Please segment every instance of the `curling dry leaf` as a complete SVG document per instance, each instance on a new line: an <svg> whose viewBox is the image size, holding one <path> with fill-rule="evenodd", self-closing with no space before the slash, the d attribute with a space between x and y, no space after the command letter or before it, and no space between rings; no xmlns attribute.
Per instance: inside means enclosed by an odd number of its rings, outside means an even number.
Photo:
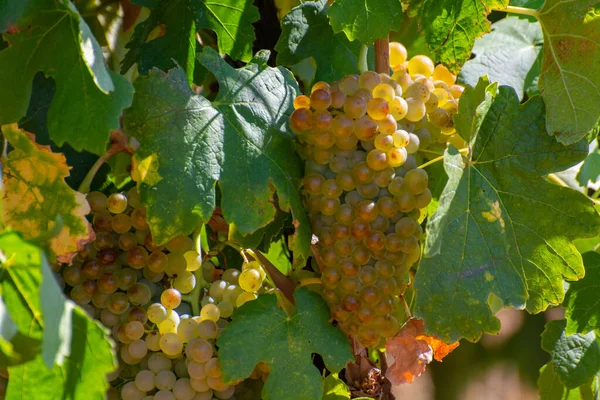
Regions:
<svg viewBox="0 0 600 400"><path fill-rule="evenodd" d="M460 344L457 342L450 344L445 343L435 336L429 336L425 334L423 319L421 320L412 318L407 322L396 336L387 340L386 345L386 356L394 359L387 371L386 376L393 385L397 385L411 382L423 373L426 367L434 358L439 362L455 348Z"/></svg>
<svg viewBox="0 0 600 400"><path fill-rule="evenodd" d="M48 146L41 146L36 143L32 134L18 128L16 124L2 126L2 132L13 148L3 160L3 172L4 186L2 210L2 221L5 226L20 231L26 239L40 240L50 247L59 262L70 263L75 254L87 243L94 239L94 234L84 215L89 214L89 206L84 195L70 188L64 180L69 174L70 169L63 154L52 152ZM60 215L62 226L55 236L51 234Z"/></svg>

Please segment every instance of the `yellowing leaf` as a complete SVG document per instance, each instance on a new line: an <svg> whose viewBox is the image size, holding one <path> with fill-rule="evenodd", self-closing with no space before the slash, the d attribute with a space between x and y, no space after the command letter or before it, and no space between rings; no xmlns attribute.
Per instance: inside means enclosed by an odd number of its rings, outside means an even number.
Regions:
<svg viewBox="0 0 600 400"><path fill-rule="evenodd" d="M44 239L59 262L70 263L75 254L87 243L94 239L94 232L84 216L91 211L84 195L70 188L64 180L69 174L70 169L63 154L52 152L48 146L43 146L36 144L33 135L18 128L16 124L2 126L2 132L13 148L2 161L4 186L3 191L2 220L5 225L21 232L26 239ZM53 230L60 215L63 224L57 235L47 235Z"/></svg>

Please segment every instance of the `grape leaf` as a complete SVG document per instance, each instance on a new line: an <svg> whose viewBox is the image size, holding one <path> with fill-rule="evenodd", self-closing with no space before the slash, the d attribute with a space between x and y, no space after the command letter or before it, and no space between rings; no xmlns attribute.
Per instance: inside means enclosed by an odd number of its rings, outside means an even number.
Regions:
<svg viewBox="0 0 600 400"><path fill-rule="evenodd" d="M566 329L567 320L555 320L547 323L542 334L542 348L550 354L553 364L554 370L558 376L559 380L568 388L575 388L589 381L592 377L600 372L600 344L596 335L593 331L584 334L576 333L567 337Z"/></svg>
<svg viewBox="0 0 600 400"><path fill-rule="evenodd" d="M573 389L568 388L560 381L555 369L553 362L552 361L540 368L540 375L537 382L539 395L541 400L593 400L596 398L595 394L597 391L595 380L585 384L577 388Z"/></svg>
<svg viewBox="0 0 600 400"><path fill-rule="evenodd" d="M331 6L328 12L330 23L335 33L344 32L350 41L358 40L364 44L372 44L378 39L387 37L390 31L397 30L402 22L403 13L400 1L396 0L336 0Z"/></svg>
<svg viewBox="0 0 600 400"><path fill-rule="evenodd" d="M587 155L576 177L577 182L582 186L586 187L590 182L593 183L597 182L600 177L600 153L597 148L596 150Z"/></svg>
<svg viewBox="0 0 600 400"><path fill-rule="evenodd" d="M556 136L559 141L565 144L575 143L585 136L599 122L600 112L600 75L594 67L600 64L600 1L596 0L568 1L546 0L538 16L544 35L545 48L539 85L547 108L546 125L548 133Z"/></svg>
<svg viewBox="0 0 600 400"><path fill-rule="evenodd" d="M345 382L340 379L336 373L332 373L323 380L323 395L322 400L349 400L351 394L349 389Z"/></svg>
<svg viewBox="0 0 600 400"><path fill-rule="evenodd" d="M164 0L158 1L138 0L133 2L151 8L150 17L137 25L130 41L126 46L129 50L123 61L121 72L125 73L137 61L139 72L146 75L151 68L156 67L166 71L178 64L188 71L194 67L195 41L194 32L204 28L213 30L217 35L220 52L246 62L252 58L252 45L255 39L252 23L259 20L258 9L253 5L251 0L226 0L215 2L204 0ZM165 29L164 35L148 41L150 33L160 25L164 25Z"/></svg>
<svg viewBox="0 0 600 400"><path fill-rule="evenodd" d="M270 366L270 373L265 383L262 394L262 399L319 400L322 395L322 386L319 371L312 363L312 353L321 354L327 368L333 372L337 372L353 359L349 343L345 335L337 329L329 324L330 315L328 306L318 294L309 291L305 288L301 288L295 294L296 311L290 316L278 308L275 295L268 294L260 295L257 300L247 303L235 311L231 322L220 335L217 341L219 348L219 361L222 369L224 381L233 381L248 377L258 362L262 361Z"/></svg>
<svg viewBox="0 0 600 400"><path fill-rule="evenodd" d="M32 338L23 333L19 332L18 328L10 316L2 298L0 296L0 366L4 368L20 364L31 360L39 353L41 346L41 341Z"/></svg>
<svg viewBox="0 0 600 400"><path fill-rule="evenodd" d="M101 50L86 24L71 3L58 2L51 0L36 0L35 15L17 20L12 30L3 35L9 46L0 52L0 78L3 83L3 94L0 98L0 124L16 122L26 114L32 90L33 77L39 70L56 81L56 90L48 114L48 130L53 141L60 146L67 141L77 151L86 150L96 154L104 153L108 142L110 129L118 129L121 111L130 104L133 95L131 84L123 77L106 69Z"/></svg>
<svg viewBox="0 0 600 400"><path fill-rule="evenodd" d="M448 67L452 72L457 73L462 65L469 59L475 39L490 31L490 24L486 17L493 8L505 8L508 4L508 0L480 0L476 1L468 0L410 0L409 5L409 12L411 16L416 16L419 25L424 32L428 45L435 53L437 59Z"/></svg>
<svg viewBox="0 0 600 400"><path fill-rule="evenodd" d="M492 32L475 41L473 49L475 57L466 62L459 75L459 81L471 86L475 86L481 76L487 75L491 81L497 82L501 85L512 86L516 91L519 99L523 99L525 89L526 79L535 63L543 44L543 37L539 23L513 17L508 17L491 25Z"/></svg>
<svg viewBox="0 0 600 400"><path fill-rule="evenodd" d="M2 161L4 165L3 174L4 183L2 212L4 225L22 232L27 239L36 239L46 241L59 262L70 263L75 254L87 243L94 239L94 233L85 216L91 211L84 195L71 189L65 182L64 178L70 174L64 155L52 152L48 146L41 146L35 143L33 135L18 128L16 124L2 126L2 133L14 149ZM62 219L62 227L56 236L50 238L46 235L55 225L58 217Z"/></svg>
<svg viewBox="0 0 600 400"><path fill-rule="evenodd" d="M360 46L359 42L350 42L346 36L342 33L335 34L329 23L327 15L328 9L327 0L321 0L316 2L305 2L291 10L282 21L282 33L275 47L277 54L277 63L288 67L298 63L308 57L313 57L317 65L315 80L330 82L337 80L348 74L358 73L357 63Z"/></svg>
<svg viewBox="0 0 600 400"><path fill-rule="evenodd" d="M293 109L293 99L298 90L296 83L290 72L282 68L266 67L267 53L259 53L251 63L240 69L234 70L212 49L206 48L199 57L200 62L216 76L220 85L219 94L213 103L193 93L181 69L173 69L167 74L155 69L146 76L136 80L136 94L132 107L126 112L124 121L126 132L140 140L141 144L134 157L141 200L147 208L148 220L154 240L158 243L164 243L178 234L189 234L201 223L207 222L215 209L215 185L219 180L222 213L228 223L234 223L240 234L247 234L267 225L276 216L275 193L281 209L292 213L297 223L297 232L300 236L294 251L301 257L307 256L310 239L310 229L297 188L302 174L302 164L294 149L294 138L286 124Z"/></svg>
<svg viewBox="0 0 600 400"><path fill-rule="evenodd" d="M386 356L393 360L386 372L386 377L394 385L410 383L424 372L426 367L434 358L439 362L448 354L458 346L458 342L450 344L445 343L435 336L429 336L425 334L424 324L422 320L411 318L402 328L398 334L394 337L386 339Z"/></svg>
<svg viewBox="0 0 600 400"><path fill-rule="evenodd" d="M43 343L42 352L37 354L34 359L23 364L9 368L10 379L7 391L7 398L50 400L60 398L104 398L108 384L104 376L113 371L116 366L108 330L86 315L84 311L65 298L57 284L43 252L35 246L23 240L16 232L8 231L0 234L1 263L5 272L0 281L3 298L9 312L20 332Z"/></svg>
<svg viewBox="0 0 600 400"><path fill-rule="evenodd" d="M428 222L424 257L415 278L416 302L416 315L425 320L427 330L449 343L463 337L475 341L485 332L498 332L500 323L490 310L488 300L491 294L498 296L504 305L539 312L551 304L560 304L564 296L563 278L570 280L580 279L584 272L580 254L571 242L574 238L595 236L600 228L600 219L591 202L583 194L547 182L542 175L562 170L580 161L587 153L587 145L582 142L569 148L564 146L545 133L543 101L538 95L521 106L513 89L502 85L487 108L478 109L480 123L471 125L476 129L470 134L469 155L465 158L452 146L445 153L445 167L449 180L441 196L438 210ZM540 224L540 220L552 215L552 224Z"/></svg>
<svg viewBox="0 0 600 400"><path fill-rule="evenodd" d="M566 332L569 336L574 333L586 333L592 330L600 328L600 305L598 299L598 283L600 280L600 254L593 252L589 252L582 255L586 273L585 278L577 282L571 283L566 295L564 305L566 309L565 316L567 319Z"/></svg>

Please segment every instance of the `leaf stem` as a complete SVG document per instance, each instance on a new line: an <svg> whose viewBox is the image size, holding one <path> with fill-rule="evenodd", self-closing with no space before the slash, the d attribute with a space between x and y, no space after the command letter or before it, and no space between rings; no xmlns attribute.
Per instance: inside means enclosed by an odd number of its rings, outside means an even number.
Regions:
<svg viewBox="0 0 600 400"><path fill-rule="evenodd" d="M419 166L417 167L422 169L424 168L431 165L444 159L444 155L442 155L430 160ZM459 153L463 154L468 152L471 149L467 148L462 148L464 149L459 149Z"/></svg>
<svg viewBox="0 0 600 400"><path fill-rule="evenodd" d="M196 283L194 289L190 292L189 297L189 302L191 306L193 316L200 316L200 295L204 282L202 266L195 271L193 273L196 279ZM203 225L199 225L197 229L194 232L193 237L196 251L200 256L202 253L201 238L201 234Z"/></svg>
<svg viewBox="0 0 600 400"><path fill-rule="evenodd" d="M99 170L104 163L117 152L113 152L112 153L110 149L107 153L97 159L90 169L81 183L78 189L78 191L86 195L90 190L91 183Z"/></svg>
<svg viewBox="0 0 600 400"><path fill-rule="evenodd" d="M360 51L358 57L358 62L357 66L359 73L367 72L368 68L367 56L368 54L368 48L365 44L361 44Z"/></svg>
<svg viewBox="0 0 600 400"><path fill-rule="evenodd" d="M531 16L539 20L539 12L536 10L528 8L515 6L508 6L505 8L493 8L493 10L498 11L516 14L522 15L526 15Z"/></svg>

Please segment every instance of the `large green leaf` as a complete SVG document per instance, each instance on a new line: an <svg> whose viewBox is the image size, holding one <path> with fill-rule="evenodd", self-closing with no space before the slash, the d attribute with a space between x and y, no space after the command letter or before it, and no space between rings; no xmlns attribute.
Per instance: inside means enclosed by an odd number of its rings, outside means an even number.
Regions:
<svg viewBox="0 0 600 400"><path fill-rule="evenodd" d="M167 74L153 69L147 77L140 77L136 82L137 93L132 106L125 114L125 126L127 133L139 139L141 144L134 157L140 179L138 186L142 202L147 207L148 219L154 240L162 244L178 234L189 234L200 224L208 221L215 207L215 185L219 182L223 215L242 235L254 232L272 221L276 214L276 203L283 210L292 213L300 236L296 242L295 252L301 257L306 257L310 241L310 229L298 191L299 180L302 175L302 164L294 149L294 139L287 124L298 89L292 74L283 68L271 68L266 66L267 53L259 53L252 63L240 69L233 69L214 50L206 48L199 57L200 62L216 76L220 85L219 94L213 103L193 93L182 70L174 69Z"/></svg>
<svg viewBox="0 0 600 400"><path fill-rule="evenodd" d="M331 6L328 12L330 23L336 33L344 32L350 41L357 40L365 44L370 44L374 43L376 39L385 38L390 32L398 29L402 21L403 13L400 1L396 0L337 0Z"/></svg>
<svg viewBox="0 0 600 400"><path fill-rule="evenodd" d="M492 8L505 8L508 4L508 0L410 0L409 12L416 17L421 28L424 32L429 47L435 52L437 59L454 72L458 72L461 66L469 59L475 39L490 31L490 24L487 17Z"/></svg>
<svg viewBox="0 0 600 400"><path fill-rule="evenodd" d="M565 329L567 324L566 320L555 320L547 323L542 334L542 348L546 351L550 353L555 373L557 374L560 381L567 387L572 389L580 386L590 381L591 378L600 372L600 344L596 335L593 331L584 335L578 333L568 336Z"/></svg>
<svg viewBox="0 0 600 400"><path fill-rule="evenodd" d="M125 78L106 69L101 49L83 20L72 4L50 0L37 0L34 14L14 22L12 30L2 36L10 45L0 52L0 79L3 83L0 99L0 125L19 121L26 114L32 90L33 77L39 70L56 81L56 90L48 114L48 130L53 141L60 145L67 141L75 150L86 150L98 154L104 153L109 137L109 130L119 128L119 118L123 109L129 105L133 95L131 85Z"/></svg>
<svg viewBox="0 0 600 400"><path fill-rule="evenodd" d="M288 66L294 65L308 57L313 57L317 65L315 80L330 82L337 80L348 74L358 73L357 64L357 58L361 45L357 42L350 42L344 33L335 34L329 23L327 15L328 9L327 0L321 0L316 2L305 2L288 13L282 21L282 33L275 47L277 54L277 63Z"/></svg>
<svg viewBox="0 0 600 400"><path fill-rule="evenodd" d="M195 55L195 31L205 28L213 30L217 34L219 51L232 57L247 62L252 58L252 45L255 39L252 23L259 19L258 9L253 5L251 0L224 0L216 2L207 0L136 0L137 4L151 8L150 16L136 26L133 36L127 46L129 50L123 62L122 72L126 72L137 61L140 73L145 74L155 66L165 71L174 67L176 63L185 68L188 73L193 70ZM165 34L148 41L150 35L159 25L164 26Z"/></svg>
<svg viewBox="0 0 600 400"><path fill-rule="evenodd" d="M492 293L500 298L504 305L539 312L551 304L560 304L564 296L563 279L579 280L584 273L581 257L572 243L574 238L595 236L600 228L600 219L590 201L580 193L548 183L542 176L574 165L587 154L585 142L566 148L545 133L544 106L541 97L536 97L521 106L513 88L502 86L487 107L477 109L469 142L469 153L465 158L452 146L445 154L445 166L449 180L441 196L438 210L428 222L425 254L415 279L417 317L425 319L428 330L449 343L463 337L475 341L485 332L497 332L500 327L487 302Z"/></svg>
<svg viewBox="0 0 600 400"><path fill-rule="evenodd" d="M553 362L552 361L540 368L540 375L537 382L539 395L541 400L596 400L597 386L596 382L592 381L577 388L573 389L568 388L560 381L555 369Z"/></svg>
<svg viewBox="0 0 600 400"><path fill-rule="evenodd" d="M301 287L295 294L296 310L290 316L278 308L276 296L268 294L262 295L255 301L249 302L235 311L231 322L218 338L219 359L225 381L233 381L248 377L252 372L256 364L261 361L269 365L270 373L262 392L262 398L266 400L280 399L295 400L320 400L322 395L322 385L319 371L312 363L312 353L321 354L327 368L333 372L337 372L353 359L349 343L345 335L329 323L330 316L328 307L318 294Z"/></svg>
<svg viewBox="0 0 600 400"><path fill-rule="evenodd" d="M600 254L593 252L589 252L582 255L586 273L585 278L577 282L571 283L567 292L564 305L566 309L565 317L568 319L566 330L567 334L580 333L586 333L592 330L600 328L600 303L598 300L598 282L600 282Z"/></svg>
<svg viewBox="0 0 600 400"><path fill-rule="evenodd" d="M559 0L546 0L539 14L539 20L543 31L545 48L539 85L547 107L546 124L548 133L555 135L560 142L567 144L576 142L585 136L600 119L600 75L597 67L600 63L600 0L563 1Z"/></svg>
<svg viewBox="0 0 600 400"><path fill-rule="evenodd" d="M466 62L461 71L459 77L460 81L474 87L481 76L487 75L491 81L497 82L501 85L513 86L521 100L524 96L526 80L532 68L537 65L536 60L542 48L543 40L542 32L539 23L513 17L509 17L492 24L492 31L476 41L473 50L475 57ZM537 76L541 72L538 67Z"/></svg>
<svg viewBox="0 0 600 400"><path fill-rule="evenodd" d="M86 315L84 311L65 298L57 284L43 252L35 246L25 241L15 232L8 231L0 235L0 247L3 257L0 261L4 272L0 281L4 303L19 332L43 343L42 349L33 360L9 368L10 379L6 399L32 399L51 400L59 398L80 399L78 398L103 399L108 385L105 376L113 370L116 366L108 330Z"/></svg>
<svg viewBox="0 0 600 400"><path fill-rule="evenodd" d="M32 338L25 334L21 333L9 314L2 297L0 297L0 367L5 368L23 363L32 360L40 352L41 346L41 340Z"/></svg>

